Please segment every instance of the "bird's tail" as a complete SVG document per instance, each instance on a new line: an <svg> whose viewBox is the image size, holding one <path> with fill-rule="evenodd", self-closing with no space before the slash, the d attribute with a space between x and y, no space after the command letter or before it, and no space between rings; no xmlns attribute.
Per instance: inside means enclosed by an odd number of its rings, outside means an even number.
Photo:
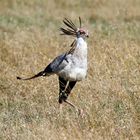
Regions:
<svg viewBox="0 0 140 140"><path fill-rule="evenodd" d="M27 78L25 78L17 77L18 80L30 80L41 76L45 76L46 75L44 71L42 71L37 74L31 77Z"/></svg>

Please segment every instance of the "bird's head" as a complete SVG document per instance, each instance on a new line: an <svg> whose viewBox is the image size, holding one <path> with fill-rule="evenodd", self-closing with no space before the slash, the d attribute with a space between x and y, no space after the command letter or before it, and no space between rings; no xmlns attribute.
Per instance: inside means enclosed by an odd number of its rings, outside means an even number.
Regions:
<svg viewBox="0 0 140 140"><path fill-rule="evenodd" d="M82 28L82 24L81 19L79 16L79 21L80 25L78 29L75 24L69 19L65 18L63 21L63 23L68 27L66 28L60 28L60 29L62 32L61 36L62 35L68 35L73 36L79 38L80 37L84 38L89 37L88 32L88 31Z"/></svg>

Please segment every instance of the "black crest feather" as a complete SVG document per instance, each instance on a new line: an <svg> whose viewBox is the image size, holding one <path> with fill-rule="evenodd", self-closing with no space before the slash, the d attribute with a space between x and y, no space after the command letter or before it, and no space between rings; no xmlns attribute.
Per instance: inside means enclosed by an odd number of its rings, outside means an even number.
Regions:
<svg viewBox="0 0 140 140"><path fill-rule="evenodd" d="M68 27L66 29L61 27L60 30L62 31L61 35L65 35L76 36L77 27L76 26L70 19L65 18L63 21L63 23Z"/></svg>

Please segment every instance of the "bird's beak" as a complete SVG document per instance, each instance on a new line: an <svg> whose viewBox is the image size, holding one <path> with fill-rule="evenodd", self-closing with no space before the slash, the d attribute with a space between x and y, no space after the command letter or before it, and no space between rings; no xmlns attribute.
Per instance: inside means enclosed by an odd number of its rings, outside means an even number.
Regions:
<svg viewBox="0 0 140 140"><path fill-rule="evenodd" d="M90 35L86 34L86 37L89 38L89 36Z"/></svg>
<svg viewBox="0 0 140 140"><path fill-rule="evenodd" d="M88 39L89 37L88 30L85 35Z"/></svg>

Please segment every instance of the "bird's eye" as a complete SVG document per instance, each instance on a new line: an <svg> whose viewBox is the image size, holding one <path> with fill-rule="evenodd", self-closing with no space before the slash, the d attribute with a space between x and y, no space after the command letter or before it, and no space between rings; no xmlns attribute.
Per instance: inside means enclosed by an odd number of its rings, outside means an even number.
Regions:
<svg viewBox="0 0 140 140"><path fill-rule="evenodd" d="M80 31L80 34L85 34L85 32L84 31Z"/></svg>

